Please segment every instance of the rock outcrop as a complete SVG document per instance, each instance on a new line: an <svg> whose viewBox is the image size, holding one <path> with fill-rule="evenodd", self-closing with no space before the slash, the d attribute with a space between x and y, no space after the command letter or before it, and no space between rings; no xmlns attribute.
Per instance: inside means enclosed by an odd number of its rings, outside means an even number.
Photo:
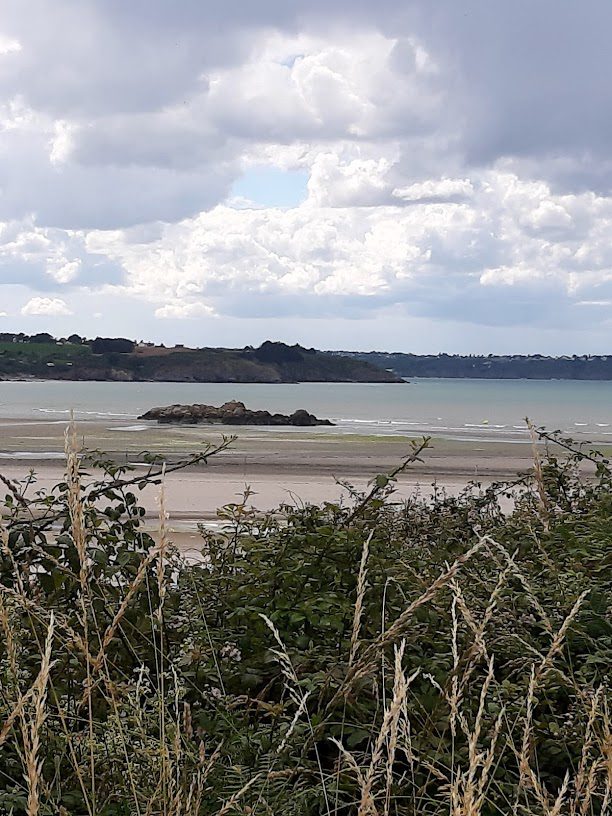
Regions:
<svg viewBox="0 0 612 816"><path fill-rule="evenodd" d="M153 408L138 418L148 420L156 420L160 423L176 423L187 424L210 423L228 425L253 425L310 427L317 426L330 426L334 424L326 419L320 419L301 408L290 415L286 415L259 410L255 411L248 409L241 401L229 401L218 407L203 404L183 405L178 404L162 407Z"/></svg>

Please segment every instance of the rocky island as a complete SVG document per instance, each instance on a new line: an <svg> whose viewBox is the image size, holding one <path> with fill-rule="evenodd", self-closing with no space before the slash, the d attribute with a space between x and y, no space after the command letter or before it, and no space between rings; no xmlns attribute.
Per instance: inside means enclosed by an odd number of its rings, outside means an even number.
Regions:
<svg viewBox="0 0 612 816"><path fill-rule="evenodd" d="M167 424L175 423L188 424L209 423L227 425L291 426L302 427L325 426L333 426L332 421L325 419L319 419L302 408L289 415L285 415L277 413L272 414L266 410L249 410L241 401L229 401L218 407L203 404L183 405L178 404L162 407L155 407L138 418L144 420L156 420L160 423Z"/></svg>

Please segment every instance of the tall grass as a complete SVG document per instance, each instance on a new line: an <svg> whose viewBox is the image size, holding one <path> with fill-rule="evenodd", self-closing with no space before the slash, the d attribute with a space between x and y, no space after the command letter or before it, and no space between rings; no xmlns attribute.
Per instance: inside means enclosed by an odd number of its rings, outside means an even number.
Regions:
<svg viewBox="0 0 612 816"><path fill-rule="evenodd" d="M583 454L536 456L534 470L512 487L474 488L454 500L440 493L433 504L416 499L399 508L386 503L401 466L348 506L285 508L273 515L253 514L243 502L223 508L221 532L202 531L202 558L187 564L173 546L161 489L160 532L155 540L145 532L133 476L108 461L100 480L84 480L75 435L67 434L67 479L48 495L22 493L22 486L12 483L4 508L0 570L0 811L15 814L125 814L177 816L245 814L314 814L370 816L445 814L452 816L602 814L612 813L612 737L609 677L612 654L612 498L607 461L589 453L597 478L582 477ZM515 510L502 514L499 497L511 491ZM163 476L155 463L140 487Z"/></svg>

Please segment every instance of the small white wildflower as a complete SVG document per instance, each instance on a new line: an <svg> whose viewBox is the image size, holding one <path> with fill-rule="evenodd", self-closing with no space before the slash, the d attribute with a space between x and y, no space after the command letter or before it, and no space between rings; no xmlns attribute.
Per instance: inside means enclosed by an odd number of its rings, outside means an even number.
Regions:
<svg viewBox="0 0 612 816"><path fill-rule="evenodd" d="M222 691L218 688L210 685L211 684L203 684L202 690L205 695L210 695L213 699L217 700L221 699L224 695Z"/></svg>
<svg viewBox="0 0 612 816"><path fill-rule="evenodd" d="M220 651L220 656L222 660L224 660L236 662L240 662L242 658L242 655L240 650L236 644L231 642L225 644Z"/></svg>

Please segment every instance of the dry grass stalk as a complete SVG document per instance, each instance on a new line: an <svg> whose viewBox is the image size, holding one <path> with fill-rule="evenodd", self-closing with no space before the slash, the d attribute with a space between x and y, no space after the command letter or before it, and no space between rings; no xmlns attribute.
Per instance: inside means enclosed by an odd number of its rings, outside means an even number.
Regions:
<svg viewBox="0 0 612 816"><path fill-rule="evenodd" d="M438 592L453 580L462 566L481 550L485 541L485 537L478 541L467 551L456 559L450 567L435 580L425 592L409 605L379 639L380 643L374 646L382 647L397 640L400 635L416 610L434 598Z"/></svg>
<svg viewBox="0 0 612 816"><path fill-rule="evenodd" d="M393 768L398 745L399 723L402 715L405 711L406 695L408 687L416 675L408 682L403 672L402 666L405 649L405 641L402 641L400 647L395 650L395 664L393 698L399 702L397 715L392 717L389 726L389 733L387 743L386 776L384 816L389 816L391 800L391 793L393 778Z"/></svg>
<svg viewBox="0 0 612 816"><path fill-rule="evenodd" d="M359 645L359 634L361 626L361 620L363 608L363 602L367 586L366 582L367 574L367 563L369 552L369 546L374 532L373 529L364 541L357 583L357 589L350 648L349 667L353 664Z"/></svg>
<svg viewBox="0 0 612 816"><path fill-rule="evenodd" d="M170 788L169 793L169 797L171 801L170 813L174 815L183 813L184 798L184 789L181 783L181 769L184 759L183 745L181 739L181 725L182 721L180 701L179 682L178 674L174 665L170 662L170 667L172 674L174 685L174 708L172 750L172 765L169 769Z"/></svg>
<svg viewBox="0 0 612 816"><path fill-rule="evenodd" d="M23 695L19 699L11 712L4 722L1 730L0 728L0 747L5 743L15 723L23 714L29 702L35 695L35 689L38 678L37 679L31 688Z"/></svg>
<svg viewBox="0 0 612 816"><path fill-rule="evenodd" d="M8 531L4 525L0 522L0 544L4 553L11 562L14 571L15 579L19 593L22 598L26 598L25 588L21 572L16 562L10 546L9 535ZM2 587L3 591L8 588Z"/></svg>
<svg viewBox="0 0 612 816"><path fill-rule="evenodd" d="M105 654L102 659L106 673L106 680L107 698L110 702L115 716L115 720L120 739L124 757L128 781L131 790L136 816L141 816L140 805L133 772L132 764L128 749L128 743L124 726L122 713L115 689L114 685L111 681ZM85 794L83 783L81 781L81 786Z"/></svg>
<svg viewBox="0 0 612 816"><path fill-rule="evenodd" d="M537 436L535 428L531 420L526 420L529 429L531 440L533 461L534 463L534 474L538 497L538 507L542 524L545 531L549 532L551 511L545 486L541 458L537 446Z"/></svg>
<svg viewBox="0 0 612 816"><path fill-rule="evenodd" d="M607 701L604 700L602 708L603 735L601 741L601 766L605 777L604 782L604 791L601 812L603 816L612 811L612 723L609 712Z"/></svg>
<svg viewBox="0 0 612 816"><path fill-rule="evenodd" d="M398 746L399 724L400 718L405 710L405 701L408 688L421 671L417 670L407 679L402 668L405 642L395 649L395 665L393 695L391 702L385 710L378 735L372 749L370 762L364 774L360 769L356 774L360 789L360 799L357 816L377 816L375 786L380 775L385 774L385 814L389 813L394 760ZM346 760L351 754L339 745L342 755ZM348 763L353 770L359 767L352 757ZM386 753L386 761L383 769L382 763Z"/></svg>
<svg viewBox="0 0 612 816"><path fill-rule="evenodd" d="M307 721L314 747L327 814L331 813L326 781L312 723L308 714L306 695L300 686L298 678L291 660L278 630L272 621L264 614L260 613L260 615L272 633L279 647L271 650L279 662L281 671L287 682L288 693L291 698L301 711L305 712Z"/></svg>
<svg viewBox="0 0 612 816"><path fill-rule="evenodd" d="M279 662L283 676L287 682L287 687L290 697L297 706L297 709L289 728L277 749L277 754L283 751L302 714L307 713L307 702L310 695L311 691L304 692L300 689L297 675L277 628L269 618L262 614L262 618L272 633L280 648L271 650Z"/></svg>
<svg viewBox="0 0 612 816"><path fill-rule="evenodd" d="M494 676L493 669L493 657L489 662L488 670L481 690L478 709L473 729L470 729L463 714L459 713L459 720L468 742L468 769L463 771L453 769L453 780L451 786L451 813L455 816L479 816L485 803L490 774L495 755L495 751L505 712L503 708L497 717L488 749L479 750L488 693Z"/></svg>
<svg viewBox="0 0 612 816"><path fill-rule="evenodd" d="M571 804L572 813L579 813L583 816L589 811L595 786L595 780L600 762L590 761L590 755L594 740L594 727L600 713L602 694L601 686L593 696L583 740L580 762L574 779L574 800Z"/></svg>
<svg viewBox="0 0 612 816"><path fill-rule="evenodd" d="M254 784L261 776L261 772L253 777L238 791L229 798L215 816L225 816L237 807L240 800L244 795Z"/></svg>
<svg viewBox="0 0 612 816"><path fill-rule="evenodd" d="M92 657L89 642L88 609L90 597L88 582L89 578L89 560L87 550L87 540L81 486L76 429L73 414L65 435L66 471L66 480L68 487L68 505L71 524L71 534L79 559L80 604L81 610L80 616L83 633L82 643L86 662L86 675L84 693L88 709L89 735L89 754L91 797L92 810L96 811L96 781L94 743L94 730L92 696Z"/></svg>
<svg viewBox="0 0 612 816"><path fill-rule="evenodd" d="M465 667L459 684L458 682L457 657L454 657L453 681L452 679L453 688L458 685L456 693L457 699L455 705L458 705L460 699L475 669L479 658L490 659L485 640L485 632L493 617L500 596L512 571L512 567L508 565L499 575L496 585L489 599L483 616L480 622L473 631L475 640L465 656ZM467 608L462 592L460 592L462 603L460 607L465 618ZM474 620L473 615L469 611L469 617ZM510 564L514 564L513 557Z"/></svg>
<svg viewBox="0 0 612 816"><path fill-rule="evenodd" d="M533 713L536 689L542 677L551 667L554 659L561 649L570 625L577 615L588 592L584 591L578 598L556 634L546 655L542 656L538 665L532 667L526 700L526 710L521 749L519 756L519 766L520 778L519 791L532 789L542 809L547 816L558 816L564 804L569 784L569 775L565 780L554 803L550 805L550 797L544 785L542 785L531 765L531 748ZM593 792L596 770L586 774L586 768L591 739L590 735L596 715L598 704L596 695L592 703L586 732L581 761L574 784L575 793L574 804L581 797L590 801Z"/></svg>
<svg viewBox="0 0 612 816"><path fill-rule="evenodd" d="M129 606L133 598L139 590L146 575L147 569L159 554L160 550L158 546L151 549L151 550L140 563L137 573L129 587L112 621L106 628L99 651L97 655L93 660L93 670L96 671L100 669L106 653L107 648L114 637Z"/></svg>
<svg viewBox="0 0 612 816"><path fill-rule="evenodd" d="M536 681L535 668L532 666L526 700L526 707L525 720L523 730L521 750L519 756L519 764L520 780L519 789L526 789L535 784L537 787L537 780L530 764L531 745L533 714L535 695Z"/></svg>
<svg viewBox="0 0 612 816"><path fill-rule="evenodd" d="M472 652L474 656L483 655L488 661L489 657L484 639L484 629L486 625L478 624L472 612L467 605L466 601L458 581L452 581L451 586L454 598L454 603L459 609L466 623L474 636L474 640Z"/></svg>
<svg viewBox="0 0 612 816"><path fill-rule="evenodd" d="M468 550L457 558L450 567L435 580L418 598L411 602L395 621L372 642L361 657L349 670L343 683L330 702L330 706L336 703L339 698L347 693L356 679L367 674L377 659L377 655L382 649L398 640L408 624L416 610L434 598L440 590L448 585L455 577L462 566L481 550L487 541L489 537L482 537Z"/></svg>
<svg viewBox="0 0 612 816"><path fill-rule="evenodd" d="M28 816L37 816L40 809L39 791L42 771L42 760L39 756L41 730L46 718L46 705L47 691L51 666L51 658L54 628L53 614L48 629L39 673L32 688L33 705L31 715L28 722L22 714L22 730L26 771L25 775L28 788L28 794L26 810Z"/></svg>
<svg viewBox="0 0 612 816"><path fill-rule="evenodd" d="M393 697L384 714L379 733L373 747L370 762L363 779L361 786L361 797L358 810L358 816L378 816L375 801L374 785L381 770L381 763L383 758L385 746L389 745L391 733L395 733L397 738L397 725L402 709L403 700L406 690L405 678L400 666L401 677L398 677L397 664L397 652L396 655L396 665ZM392 747L394 753L396 744Z"/></svg>
<svg viewBox="0 0 612 816"><path fill-rule="evenodd" d="M546 816L559 816L562 812L565 802L569 784L569 772L567 772L558 794L551 808L548 805L548 799L543 805Z"/></svg>
<svg viewBox="0 0 612 816"><path fill-rule="evenodd" d="M290 725L277 749L277 753L280 753L284 750L298 723L303 714L307 711L307 703L309 696L310 698L311 691L309 690L302 696Z"/></svg>
<svg viewBox="0 0 612 816"><path fill-rule="evenodd" d="M15 692L19 693L19 680L17 668L17 649L10 617L9 609L4 598L0 593L0 626L4 635L9 666L11 674L11 679Z"/></svg>
<svg viewBox="0 0 612 816"><path fill-rule="evenodd" d="M170 781L170 766L166 741L165 674L165 654L163 610L166 592L165 560L168 547L168 516L165 503L165 463L162 469L162 482L159 497L159 539L157 565L157 578L159 602L156 614L159 632L159 693L160 697L159 716L159 743L161 770L162 803L164 816L167 814L168 788Z"/></svg>
<svg viewBox="0 0 612 816"><path fill-rule="evenodd" d="M481 656L490 661L484 637L484 632L489 619L486 613L495 605L494 592L491 598L482 621L479 625L468 607L459 583L454 579L451 583L453 595L451 606L451 651L453 659L453 667L450 685L450 692L447 696L450 710L450 726L453 740L457 734L456 724L463 692L476 667L476 662ZM457 609L459 609L474 637L473 643L467 651L461 682L459 678L460 658L458 646L458 637L459 625Z"/></svg>
<svg viewBox="0 0 612 816"><path fill-rule="evenodd" d="M31 615L32 618L37 620L48 627L50 618L50 612L35 601L27 597L24 593L23 588L18 591L11 587L0 585L0 593L8 598L12 599ZM82 636L72 628L63 615L54 610L54 617L56 636L56 641L58 638L58 630L61 629L67 637L63 644L66 648L70 648L72 644L76 645L86 658L89 656L90 662L94 661L87 649Z"/></svg>
<svg viewBox="0 0 612 816"><path fill-rule="evenodd" d="M168 521L169 515L166 508L165 493L165 464L162 470L162 482L159 495L159 536L157 570L157 578L159 597L158 618L161 618L166 592L166 579L165 575L166 557L169 546L169 538Z"/></svg>
<svg viewBox="0 0 612 816"><path fill-rule="evenodd" d="M365 786L365 778L360 767L352 753L350 753L338 739L332 737L330 740L338 749L340 757L344 759L349 767L353 772L361 789Z"/></svg>
<svg viewBox="0 0 612 816"><path fill-rule="evenodd" d="M198 768L193 777L187 799L186 812L190 816L199 816L200 812L200 806L204 791L204 787L221 753L222 744L219 744L207 760L204 743L200 741L198 763Z"/></svg>
<svg viewBox="0 0 612 816"><path fill-rule="evenodd" d="M453 659L453 669L451 683L451 689L449 701L450 713L450 727L453 740L456 736L456 725L459 707L459 661L458 638L458 622L457 609L458 601L456 589L458 584L453 581L453 599L451 605L451 651Z"/></svg>
<svg viewBox="0 0 612 816"><path fill-rule="evenodd" d="M487 541L495 550L501 554L512 574L521 584L530 601L540 617L547 631L552 634L554 628L549 616L540 602L528 579L516 563L515 556L511 556L501 544L491 537L487 535Z"/></svg>
<svg viewBox="0 0 612 816"><path fill-rule="evenodd" d="M270 618L260 612L260 616L264 621L272 633L279 647L280 648L271 650L279 662L280 667L284 677L289 683L289 689L290 695L298 705L301 697L296 696L296 690L294 687L298 687L299 681L288 653L277 628Z"/></svg>
<svg viewBox="0 0 612 816"><path fill-rule="evenodd" d="M87 594L87 585L89 566L87 552L87 540L85 527L78 454L78 443L76 435L76 427L72 419L70 424L65 433L66 473L66 480L68 487L67 497L71 523L71 530L73 541L79 557L80 570L79 577L83 594Z"/></svg>
<svg viewBox="0 0 612 816"><path fill-rule="evenodd" d="M546 655L542 657L540 664L536 667L536 681L544 674L551 665L556 655L560 652L568 630L571 624L578 614L583 602L590 590L585 590L578 597L569 613L564 620L561 626L553 638L551 645Z"/></svg>

